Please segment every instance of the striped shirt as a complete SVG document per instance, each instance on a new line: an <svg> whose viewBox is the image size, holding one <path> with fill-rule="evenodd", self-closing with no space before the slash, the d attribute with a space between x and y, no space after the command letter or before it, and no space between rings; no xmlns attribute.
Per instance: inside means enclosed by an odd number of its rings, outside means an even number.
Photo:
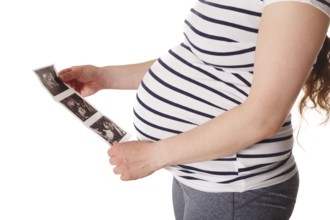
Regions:
<svg viewBox="0 0 330 220"><path fill-rule="evenodd" d="M134 124L138 139L155 141L167 138L186 131L206 122L240 104L245 101L249 93L253 77L255 48L260 20L263 9L266 5L280 0L199 0L190 11L184 23L184 41L170 50L155 62L150 68L143 79L137 93L137 100L134 107ZM290 115L275 136L261 141L231 156L208 161L172 166L167 168L177 180L195 189L211 192L238 192L270 186L287 180L297 172L295 161L292 154L293 142L293 132ZM330 15L329 0L296 0L312 5Z"/></svg>

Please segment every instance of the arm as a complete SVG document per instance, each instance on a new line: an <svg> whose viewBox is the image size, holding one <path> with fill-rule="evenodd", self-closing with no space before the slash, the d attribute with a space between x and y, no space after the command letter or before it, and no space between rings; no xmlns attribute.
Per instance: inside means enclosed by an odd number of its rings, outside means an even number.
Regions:
<svg viewBox="0 0 330 220"><path fill-rule="evenodd" d="M104 84L104 89L137 89L143 77L152 64L156 61L154 60L144 62L135 64L124 65L110 66L101 67L100 70ZM111 73L111 77L109 77L110 75Z"/></svg>
<svg viewBox="0 0 330 220"><path fill-rule="evenodd" d="M89 96L95 93L100 90L105 89L137 89L143 77L149 68L155 60L152 60L144 62L135 64L123 65L112 66L98 67L91 65L75 66L61 70L59 73L59 78L64 82L68 83L71 87L84 96Z"/></svg>
<svg viewBox="0 0 330 220"><path fill-rule="evenodd" d="M329 24L329 18L322 12L306 4L291 2L284 2L271 4L265 8L261 22L259 31L255 61L254 79L249 96L245 102L240 105L198 127L167 139L152 143L130 142L113 145L109 152L111 164L116 165L114 172L121 175L122 180L136 179L147 175L160 168L170 165L189 163L214 159L234 154L250 146L259 141L275 134L281 126L289 113L315 60L324 40Z"/></svg>
<svg viewBox="0 0 330 220"><path fill-rule="evenodd" d="M272 4L266 7L263 14L259 31L255 61L254 78L249 96L245 103L192 130L156 143L163 153L163 163L169 165L209 160L234 154L259 141L275 134L280 128L290 111L305 81L318 54L326 35L330 19L320 11L306 4L290 2ZM186 146L190 146L188 152Z"/></svg>

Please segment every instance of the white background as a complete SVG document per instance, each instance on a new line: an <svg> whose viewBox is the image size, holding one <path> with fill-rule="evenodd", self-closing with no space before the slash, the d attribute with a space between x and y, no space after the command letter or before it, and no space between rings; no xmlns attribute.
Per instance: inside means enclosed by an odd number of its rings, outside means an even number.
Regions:
<svg viewBox="0 0 330 220"><path fill-rule="evenodd" d="M32 70L53 63L58 70L72 65L93 64L98 66L139 62L156 58L181 41L183 21L189 9L194 4L193 0L173 1L128 0L124 1L104 0L70 0L66 1L34 0L13 0L0 2L0 73L1 77L0 96L0 124L1 128L0 149L0 220L22 219L47 220L55 219L59 220L88 219L99 220L118 219L169 220L174 219L171 200L171 175L162 170L147 178L131 182L122 182L113 173L106 154L108 147L104 141L80 122L77 118L53 100L46 90L42 87ZM318 126L317 114L308 114L309 125L303 124L299 138L302 147L296 144L295 152L300 170L301 184L297 204L292 219L330 219L328 200L330 196L328 172L330 126ZM135 91L102 91L86 99L103 113L113 119L125 129L133 133L131 120ZM299 126L299 116L293 109L295 127Z"/></svg>

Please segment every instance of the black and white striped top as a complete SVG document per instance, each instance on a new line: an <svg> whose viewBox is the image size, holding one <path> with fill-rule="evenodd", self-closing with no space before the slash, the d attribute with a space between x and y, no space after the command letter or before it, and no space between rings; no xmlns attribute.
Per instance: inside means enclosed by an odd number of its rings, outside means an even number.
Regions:
<svg viewBox="0 0 330 220"><path fill-rule="evenodd" d="M245 101L249 93L253 76L254 59L257 35L261 15L264 7L268 4L280 1L276 0L199 0L190 11L184 23L184 42L171 49L155 63L151 67L141 83L137 93L137 101L134 107L134 123L138 139L155 141L169 137L191 129L223 113ZM293 132L289 116L277 134L231 156L210 161L172 166L168 168L179 181L195 189L211 192L239 192L268 186L282 182L293 176L296 172L296 165L292 155L293 141ZM315 6L329 15L330 13L329 0L296 0Z"/></svg>

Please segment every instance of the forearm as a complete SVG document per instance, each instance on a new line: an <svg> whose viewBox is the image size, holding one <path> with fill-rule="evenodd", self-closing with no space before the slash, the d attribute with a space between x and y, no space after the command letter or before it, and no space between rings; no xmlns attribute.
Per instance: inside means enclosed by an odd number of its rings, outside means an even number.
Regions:
<svg viewBox="0 0 330 220"><path fill-rule="evenodd" d="M318 10L305 4L291 2L270 5L264 10L263 17L259 30L254 69L254 77L251 89L246 102L213 119L206 123L191 130L155 143L158 149L163 166L204 161L232 155L250 146L259 141L276 134L282 124L289 113L299 93L324 40L329 23L329 18Z"/></svg>
<svg viewBox="0 0 330 220"><path fill-rule="evenodd" d="M102 74L104 89L112 88L110 89L137 89L143 77L150 67L155 61L156 60L151 60L145 62L134 64L123 65L109 66L102 67L101 66L100 71L101 76ZM111 77L108 76L111 74Z"/></svg>
<svg viewBox="0 0 330 220"><path fill-rule="evenodd" d="M161 167L172 165L197 162L215 159L232 155L254 144L255 143L272 135L278 130L279 124L282 124L277 119L267 118L266 114L260 117L259 112L255 111L254 107L250 108L247 104L242 104L200 126L197 127L191 130L161 141L155 143L155 145L158 149L161 159Z"/></svg>

